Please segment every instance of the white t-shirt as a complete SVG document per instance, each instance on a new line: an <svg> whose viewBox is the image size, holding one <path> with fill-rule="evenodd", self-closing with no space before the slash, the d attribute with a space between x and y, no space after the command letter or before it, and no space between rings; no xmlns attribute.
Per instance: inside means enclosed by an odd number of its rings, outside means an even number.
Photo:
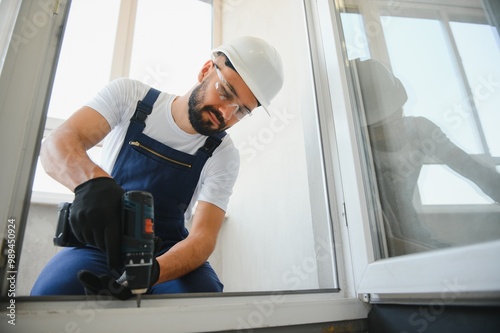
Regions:
<svg viewBox="0 0 500 333"><path fill-rule="evenodd" d="M143 99L150 87L140 82L126 78L122 78L113 81L106 86L92 99L86 105L100 113L108 122L112 130L107 136L103 143L101 166L106 172L111 173L119 152L121 148L132 116L139 100ZM186 219L190 219L193 206L198 199L211 203L226 211L232 189L238 175L240 159L239 154L230 137L226 135L220 145L206 163L202 170L199 181L194 193L191 203L186 212ZM204 144L207 137L200 134L189 134L180 129L174 121L171 111L171 106L175 96L167 93L162 92L155 103L152 112L146 120L146 126L143 133L160 142L184 153L193 154Z"/></svg>

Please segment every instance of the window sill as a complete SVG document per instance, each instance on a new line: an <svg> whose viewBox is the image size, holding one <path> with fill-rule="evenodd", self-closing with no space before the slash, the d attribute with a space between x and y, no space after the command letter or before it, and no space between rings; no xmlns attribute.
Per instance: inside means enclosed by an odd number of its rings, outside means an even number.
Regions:
<svg viewBox="0 0 500 333"><path fill-rule="evenodd" d="M124 301L92 300L82 297L76 298L52 297L50 302L46 301L49 297L42 299L24 297L16 300L16 314L23 319L16 323L22 331L34 331L42 325L48 331L63 331L70 326L71 330L96 331L144 332L155 331L167 322L170 331L181 332L214 332L230 330L243 330L251 328L284 326L359 319L366 319L369 308L366 304L357 299L342 299L338 293L323 293L290 295L275 293L267 295L247 295L243 294L216 296L176 296L170 295L159 298L152 296L145 296L142 301L141 308L137 308L135 300ZM0 329L4 326L6 321L1 321Z"/></svg>

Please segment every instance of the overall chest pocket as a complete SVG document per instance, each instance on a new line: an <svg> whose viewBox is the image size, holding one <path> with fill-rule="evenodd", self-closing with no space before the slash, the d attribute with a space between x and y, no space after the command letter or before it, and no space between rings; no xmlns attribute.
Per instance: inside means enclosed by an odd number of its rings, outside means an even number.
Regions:
<svg viewBox="0 0 500 333"><path fill-rule="evenodd" d="M149 141L140 138L138 139L129 141L128 144L133 150L145 156L162 164L165 164L174 168L184 170L189 170L193 167L194 161L194 156L190 155L174 150L169 147L163 146L159 147L157 143Z"/></svg>

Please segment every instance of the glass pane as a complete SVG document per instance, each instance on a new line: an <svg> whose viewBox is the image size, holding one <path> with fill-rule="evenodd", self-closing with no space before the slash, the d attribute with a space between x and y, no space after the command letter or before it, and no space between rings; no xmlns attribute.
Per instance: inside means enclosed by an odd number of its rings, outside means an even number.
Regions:
<svg viewBox="0 0 500 333"><path fill-rule="evenodd" d="M210 4L197 0L148 0L138 2L137 14L134 33L134 44L131 58L130 77L151 85L158 89L175 94L183 94L191 88L196 82L192 79L197 77L198 72L206 60L206 56L211 50L212 17Z"/></svg>
<svg viewBox="0 0 500 333"><path fill-rule="evenodd" d="M53 87L48 112L48 117L60 119L66 119L92 97L97 89L103 86L109 81L120 2L120 0L105 1L91 0L76 0L72 1ZM34 183L32 189L37 192L35 199L42 193L72 194L73 193L46 174L39 162L36 169ZM90 154L98 161L100 157L93 151L101 151L96 147ZM93 23L88 25L90 17Z"/></svg>
<svg viewBox="0 0 500 333"><path fill-rule="evenodd" d="M457 47L467 79L470 85L471 91L484 135L485 143L485 147L492 156L500 157L500 135L498 129L498 124L500 124L500 112L498 112L498 105L500 105L500 85L498 81L500 77L500 67L498 62L500 58L500 49L495 46L498 38L498 34L495 28L485 24L479 24L463 22L450 22L450 24ZM454 121L468 122L468 119L463 116Z"/></svg>
<svg viewBox="0 0 500 333"><path fill-rule="evenodd" d="M301 2L287 2L280 5L271 1L261 1L257 6L254 0L248 0L231 7L223 7L217 22L221 23L219 34L224 41L242 35L251 34L269 40L282 55L285 75L285 84L271 106L271 116L261 109L249 119L230 129L231 136L240 152L241 162L240 175L234 189L226 220L217 243L217 248L209 260L225 285L224 290L230 292L334 289L338 287L336 276L335 248L323 175L321 150L315 120L315 101L312 88L313 77L310 66L306 66L310 57L305 24L297 24L305 16ZM165 21L174 11L148 5L159 2L139 1L130 76L174 93L184 93L195 84L199 68L209 59L210 41L199 43L195 40L190 26L195 22L199 34L209 36L210 27L202 25L193 13L186 12L182 24L168 28ZM268 20L273 26L254 24L248 17L258 17L265 12L269 17L284 16L284 21ZM187 33L183 41L175 40L166 34L171 31ZM201 60L188 60L186 49L202 56ZM152 31L157 38L150 42L147 38ZM182 64L178 55L193 63ZM194 67L195 73L180 73ZM179 6L192 1L177 0ZM294 35L293 39L283 37L284 33ZM189 79L178 84L181 76ZM193 50L195 46L203 47L202 51ZM206 5L201 1L195 1L199 5ZM243 22L250 24L249 29Z"/></svg>
<svg viewBox="0 0 500 333"><path fill-rule="evenodd" d="M477 131L477 127L473 120L471 106L467 101L467 95L457 67L451 60L453 56L449 47L446 32L442 27L442 23L439 20L401 17L390 17L391 23L383 28L392 67L395 75L401 80L409 96L408 101L404 106L404 116L423 116L437 124L449 136L459 145L470 152L483 153ZM455 123L453 117L458 111L471 120ZM383 18L389 20L388 16Z"/></svg>
<svg viewBox="0 0 500 333"><path fill-rule="evenodd" d="M103 86L109 81L119 9L120 0L101 1L97 0L72 0L64 38L49 106L48 116L56 118L65 119L90 99L98 88Z"/></svg>
<svg viewBox="0 0 500 333"><path fill-rule="evenodd" d="M500 174L497 169L500 164L499 156L500 134L496 128L500 121L497 105L500 101L500 92L496 78L500 77L498 39L497 30L487 25L486 14L477 16L480 11L456 7L452 5L436 7L437 0L431 5L412 8L410 4L395 9L389 0L376 8L359 1L358 13L370 13L370 17L359 17L379 24L378 34L372 33L365 39L373 52L369 59L357 59L351 62L360 102L359 118L363 143L371 170L367 176L377 188L381 211L376 222L379 232L385 235L385 244L388 256L396 256L454 246L477 243L500 238ZM355 27L342 17L345 38L353 38ZM458 11L461 18L448 21L447 17L455 17ZM347 46L349 60L353 58Z"/></svg>

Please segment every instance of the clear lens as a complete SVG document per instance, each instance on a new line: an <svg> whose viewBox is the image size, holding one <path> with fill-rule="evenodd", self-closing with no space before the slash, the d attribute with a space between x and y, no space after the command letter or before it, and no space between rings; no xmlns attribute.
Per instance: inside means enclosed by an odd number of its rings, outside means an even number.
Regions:
<svg viewBox="0 0 500 333"><path fill-rule="evenodd" d="M237 97L232 94L231 90L227 86L226 81L223 76L216 64L214 64L219 80L215 82L215 88L219 95L220 99L226 102L228 107L234 107L232 114L239 120L243 119L246 115L251 115L252 112L236 103L229 103L234 101L238 101Z"/></svg>
<svg viewBox="0 0 500 333"><path fill-rule="evenodd" d="M251 116L251 112L248 109L240 107L241 106L237 105L237 108L233 113L238 120L242 120L246 115Z"/></svg>

